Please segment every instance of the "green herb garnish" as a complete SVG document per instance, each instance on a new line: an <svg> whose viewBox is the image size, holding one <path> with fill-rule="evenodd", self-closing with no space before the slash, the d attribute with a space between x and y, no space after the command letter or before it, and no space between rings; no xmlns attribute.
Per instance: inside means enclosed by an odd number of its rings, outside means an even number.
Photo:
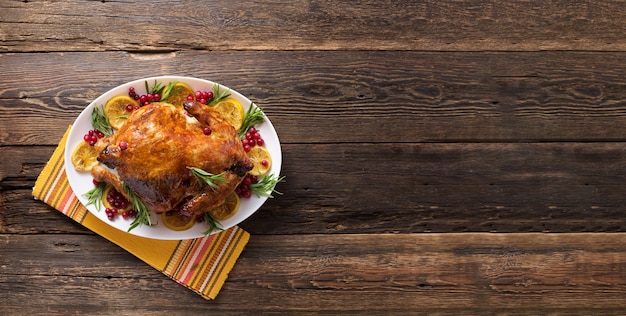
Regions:
<svg viewBox="0 0 626 316"><path fill-rule="evenodd" d="M84 197L88 199L87 205L89 205L93 204L98 212L101 210L102 200L103 193L108 183L104 182L99 182L96 186L87 192L82 195Z"/></svg>
<svg viewBox="0 0 626 316"><path fill-rule="evenodd" d="M263 122L265 118L265 115L261 108L257 106L252 102L244 115L241 128L238 131L238 136L242 139L251 127L255 125Z"/></svg>
<svg viewBox="0 0 626 316"><path fill-rule="evenodd" d="M214 97L211 100L207 105L212 106L219 102L220 101L230 96L230 88L223 92L220 92L220 86L219 84L215 84L213 88Z"/></svg>
<svg viewBox="0 0 626 316"><path fill-rule="evenodd" d="M220 223L213 218L208 212L204 212L203 215L204 220L207 224L209 227L209 229L203 233L206 236L212 233L212 232L216 232L223 231L223 228Z"/></svg>
<svg viewBox="0 0 626 316"><path fill-rule="evenodd" d="M162 94L161 95L161 97L160 101L165 101L171 97L171 96L176 94L184 89L182 86L180 86L176 87L177 81L174 82L171 82L168 84L166 89L162 89L162 91L158 93ZM165 93L161 93L164 91L165 91Z"/></svg>
<svg viewBox="0 0 626 316"><path fill-rule="evenodd" d="M134 209L137 211L137 215L135 217L128 230L128 232L137 227L141 225L145 225L152 226L152 225L148 209L145 205L135 193L131 191L129 187L125 184L122 184L123 189L130 200Z"/></svg>
<svg viewBox="0 0 626 316"><path fill-rule="evenodd" d="M158 94L161 96L159 101L166 101L170 97L178 92L182 91L183 87L176 87L178 81L168 82L167 86L163 86L162 83L155 81L151 88L146 80L145 83L146 93L153 94Z"/></svg>
<svg viewBox="0 0 626 316"><path fill-rule="evenodd" d="M226 178L224 177L223 173L217 174L213 174L196 167L188 167L191 171L191 172L196 178L200 184L206 183L210 188L214 190L219 186L214 182L226 182Z"/></svg>
<svg viewBox="0 0 626 316"><path fill-rule="evenodd" d="M108 118L104 113L103 107L99 106L94 106L92 113L92 126L97 130L103 133L104 135L109 136L113 133L113 131Z"/></svg>
<svg viewBox="0 0 626 316"><path fill-rule="evenodd" d="M264 177L256 183L249 185L250 192L254 194L258 197L262 196L270 198L273 198L272 192L280 195L284 194L274 189L277 183L284 182L285 176L283 176L278 178L273 174Z"/></svg>

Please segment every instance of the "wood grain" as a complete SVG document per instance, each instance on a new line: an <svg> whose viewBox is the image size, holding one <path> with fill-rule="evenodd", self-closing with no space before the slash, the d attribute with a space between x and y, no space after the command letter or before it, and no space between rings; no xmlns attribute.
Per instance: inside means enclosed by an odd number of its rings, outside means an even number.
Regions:
<svg viewBox="0 0 626 316"><path fill-rule="evenodd" d="M623 214L626 168L625 143L467 143L428 143L424 144L284 144L282 173L288 180L276 186L284 195L268 201L260 211L241 226L255 234L342 233L388 233L486 231L511 232L536 231L559 232L594 231L626 231L626 223ZM75 232L76 226L60 226L58 214L42 203L31 199L31 188L52 148L45 146L4 147L5 154L14 158L12 163L3 165L0 169L4 202L8 212L0 213L0 232L23 233L66 231Z"/></svg>
<svg viewBox="0 0 626 316"><path fill-rule="evenodd" d="M626 27L624 7L622 1L575 2L528 0L523 2L481 1L355 1L280 0L256 2L221 0L208 3L201 1L170 2L166 1L147 1L140 5L119 1L74 1L56 2L38 1L4 2L0 5L2 25L0 51L19 52L70 51L107 51L114 50L137 51L220 50L416 50L439 51L527 51L550 50L621 51L626 48L621 31Z"/></svg>
<svg viewBox="0 0 626 316"><path fill-rule="evenodd" d="M309 235L303 234L296 236L255 236L245 250L223 291L214 302L206 302L191 292L177 290L174 282L97 236L58 235L0 236L0 244L9 245L7 256L0 257L0 291L20 293L8 297L0 307L0 312L7 315L16 312L53 315L88 311L92 313L147 313L156 315L215 312L222 314L271 314L296 311L300 314L379 313L398 315L443 313L580 314L581 310L602 314L615 314L625 307L625 301L614 296L622 291L626 283L622 272L626 267L626 258L622 234L453 234ZM61 305L61 298L68 300L75 296L90 298ZM150 294L163 292L169 293L167 298Z"/></svg>
<svg viewBox="0 0 626 316"><path fill-rule="evenodd" d="M341 0L195 1L54 1L0 1L0 294L0 315L66 315L70 314L147 315L213 314L218 315L622 315L626 304L626 263L624 206L626 187L626 40L626 7L622 1L460 1L349 1ZM216 300L207 302L109 242L32 197L32 185L65 131L85 106L102 93L129 80L159 75L184 75L212 80L238 90L263 108L275 126L282 143L285 181L276 188L285 194L267 202L262 209L240 225L253 236Z"/></svg>
<svg viewBox="0 0 626 316"><path fill-rule="evenodd" d="M50 54L2 54L0 60L7 65L20 65L0 74L0 96L4 101L0 108L0 141L0 145L55 144L84 107L101 94L122 83L143 77L164 74L190 75L219 82L244 94L264 109L274 124L283 143L477 142L626 141L626 114L623 109L626 96L626 82L621 74L626 73L626 54L620 53L458 53L371 52L186 52L158 55L154 58L124 53L77 53ZM64 71L84 64L90 67L70 72ZM39 128L31 128L35 122Z"/></svg>

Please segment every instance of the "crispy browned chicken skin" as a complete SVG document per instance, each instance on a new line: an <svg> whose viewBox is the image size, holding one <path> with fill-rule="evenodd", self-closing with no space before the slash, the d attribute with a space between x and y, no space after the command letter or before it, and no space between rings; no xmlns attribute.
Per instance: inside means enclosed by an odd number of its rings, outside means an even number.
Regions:
<svg viewBox="0 0 626 316"><path fill-rule="evenodd" d="M119 177L106 168L99 166L92 168L92 175L96 180L110 183L124 195L123 184L140 197L149 210L160 213L180 206L182 211L191 214L200 214L222 204L227 196L233 191L253 165L247 156L233 126L223 119L219 113L210 107L194 101L190 101L184 104L185 110L194 117L187 116L181 108L165 103L153 103L140 108L132 113L122 127L100 145L102 149L98 160L111 169L116 169ZM219 186L214 190L204 183L199 183L191 171L192 166L214 174L223 174L227 182L214 182ZM209 127L211 132L208 136L203 131L203 127Z"/></svg>

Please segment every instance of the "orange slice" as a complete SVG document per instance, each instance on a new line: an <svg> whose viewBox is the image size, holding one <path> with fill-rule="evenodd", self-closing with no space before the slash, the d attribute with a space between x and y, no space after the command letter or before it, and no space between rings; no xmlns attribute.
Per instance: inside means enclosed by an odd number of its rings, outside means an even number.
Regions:
<svg viewBox="0 0 626 316"><path fill-rule="evenodd" d="M233 216L237 211L239 207L240 201L239 196L234 192L228 195L223 204L209 211L209 213L213 219L218 220L225 220Z"/></svg>
<svg viewBox="0 0 626 316"><path fill-rule="evenodd" d="M95 146L90 146L87 142L81 141L75 148L72 153L71 157L71 161L74 167L78 171L89 171L96 165L100 163L97 160L98 152Z"/></svg>
<svg viewBox="0 0 626 316"><path fill-rule="evenodd" d="M165 212L161 213L161 218L164 225L170 229L176 231L181 231L186 230L192 227L195 223L195 216L190 217L178 215L175 211Z"/></svg>
<svg viewBox="0 0 626 316"><path fill-rule="evenodd" d="M253 146L247 154L250 159L254 165L253 169L248 172L255 176L261 176L266 174L270 171L272 161L271 156L268 150L264 147L258 146Z"/></svg>
<svg viewBox="0 0 626 316"><path fill-rule="evenodd" d="M233 98L227 98L221 101L220 101L212 107L221 114L223 118L235 127L235 130L239 130L242 126L244 115L244 110L242 105L238 101Z"/></svg>
<svg viewBox="0 0 626 316"><path fill-rule="evenodd" d="M134 107L139 106L139 102L129 96L125 95L119 95L121 96L116 96L108 100L104 107L104 114L108 117L110 125L115 129L120 129L126 121L131 112L127 111L127 106L130 105L134 108Z"/></svg>
<svg viewBox="0 0 626 316"><path fill-rule="evenodd" d="M194 96L194 91L189 85L179 82L174 85L173 89L177 92L169 96L161 102L166 102L181 108L182 110L184 102L186 102L189 95ZM168 87L166 86L161 95L166 95L167 93Z"/></svg>

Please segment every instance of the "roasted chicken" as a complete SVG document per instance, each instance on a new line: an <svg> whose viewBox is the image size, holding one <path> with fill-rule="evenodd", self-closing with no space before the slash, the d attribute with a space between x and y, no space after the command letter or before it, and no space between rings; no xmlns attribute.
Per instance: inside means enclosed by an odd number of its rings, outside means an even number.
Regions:
<svg viewBox="0 0 626 316"><path fill-rule="evenodd" d="M118 192L124 194L124 185L139 197L150 211L159 213L171 210L176 207L183 213L194 215L200 214L220 205L243 179L245 175L254 166L246 154L233 126L223 119L219 113L210 107L194 101L189 101L183 105L189 116L180 108L166 103L153 103L135 110L120 129L97 145L101 151L97 159L108 167L97 166L92 169L94 179L112 184ZM214 183L218 186L213 188L197 179L191 172L191 168L198 168L215 175L222 174L226 181ZM116 175L110 169L118 171Z"/></svg>

